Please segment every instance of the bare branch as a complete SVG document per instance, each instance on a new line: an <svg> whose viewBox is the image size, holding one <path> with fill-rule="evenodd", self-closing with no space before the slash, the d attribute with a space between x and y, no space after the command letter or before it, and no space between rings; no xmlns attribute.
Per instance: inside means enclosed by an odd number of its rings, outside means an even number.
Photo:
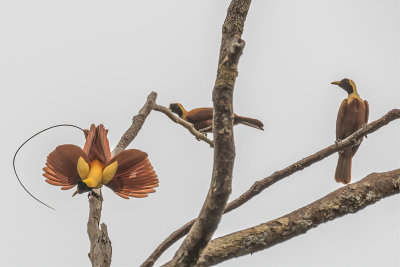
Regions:
<svg viewBox="0 0 400 267"><path fill-rule="evenodd" d="M213 92L213 106L214 110L213 123L214 149L214 161L212 179L208 194L198 217L171 262L170 266L193 266L197 261L202 250L206 247L218 225L222 216L224 208L231 192L232 174L235 156L235 149L233 135L233 91L235 82L237 75L237 65L241 54L245 44L240 38L243 31L244 24L251 1L249 0L232 0L224 24L221 44L220 57L216 80ZM233 31L227 31L229 27Z"/></svg>
<svg viewBox="0 0 400 267"><path fill-rule="evenodd" d="M379 119L372 122L366 125L348 137L326 148L319 151L314 154L302 159L295 163L279 171L274 172L273 174L261 180L254 183L249 190L233 201L226 206L226 213L240 206L252 198L271 185L286 177L311 165L345 148L356 145L361 141L363 137L374 132L385 125L394 120L400 118L400 109L393 109Z"/></svg>
<svg viewBox="0 0 400 267"><path fill-rule="evenodd" d="M102 201L92 195L89 200L89 205L90 209L89 214L89 219L87 225L87 230L90 241L90 251L88 255L93 267L94 266L103 267L108 267L111 263L112 251L111 242L108 236L107 226L103 222L101 225L101 230L99 227L100 220L102 207ZM97 194L102 192L98 189Z"/></svg>
<svg viewBox="0 0 400 267"><path fill-rule="evenodd" d="M128 129L123 135L115 148L112 152L112 156L116 155L125 149L134 139L140 130L145 120L153 108L154 105L157 97L157 93L155 92L151 92L147 98L147 101L137 115L133 117L131 126Z"/></svg>
<svg viewBox="0 0 400 267"><path fill-rule="evenodd" d="M399 193L400 169L382 173L373 173L364 178L360 181L343 187L308 205L282 217L254 227L243 230L212 240L203 252L197 266L210 266L232 258L241 256L265 249L294 237L298 235L306 233L308 230L328 221L338 218L347 214L354 213L374 203L383 198Z"/></svg>
<svg viewBox="0 0 400 267"><path fill-rule="evenodd" d="M99 198L92 194L89 199L89 205L90 209L88 222L87 225L87 230L91 245L90 251L88 255L90 260L91 260L92 266L101 267L108 267L111 263L112 251L111 242L109 238L106 224L102 223L100 230L99 226L102 208L102 197ZM155 102L157 95L155 92L151 92L149 95L145 104L139 112L139 114L133 117L131 126L124 134L117 145L112 152L113 157L125 149L134 139L144 123L145 120L151 111ZM94 189L95 194L101 196L101 189Z"/></svg>
<svg viewBox="0 0 400 267"><path fill-rule="evenodd" d="M255 182L251 187L251 188L236 199L227 204L224 211L225 214L242 205L271 185L286 177L311 165L316 162L320 161L338 151L354 145L358 143L358 141L366 135L374 132L392 121L400 118L400 109L393 109L379 119L372 122L366 125L347 138L317 152L279 171L274 172L273 174L261 180ZM152 266L162 253L183 236L188 233L195 220L193 219L177 230L164 240L143 264L142 266Z"/></svg>
<svg viewBox="0 0 400 267"><path fill-rule="evenodd" d="M165 114L173 121L181 125L187 129L188 129L191 134L195 136L197 140L201 140L207 143L212 147L213 147L213 143L214 142L209 139L203 134L196 130L193 125L185 120L184 120L177 116L169 109L163 106L162 106L155 104L154 105L153 109L157 111L161 112Z"/></svg>

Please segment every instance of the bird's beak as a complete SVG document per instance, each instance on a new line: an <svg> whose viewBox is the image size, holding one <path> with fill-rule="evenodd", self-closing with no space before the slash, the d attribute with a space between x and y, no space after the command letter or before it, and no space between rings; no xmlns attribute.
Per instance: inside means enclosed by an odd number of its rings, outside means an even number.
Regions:
<svg viewBox="0 0 400 267"><path fill-rule="evenodd" d="M331 82L331 84L335 85L339 85L340 83L340 81L333 81L335 82Z"/></svg>
<svg viewBox="0 0 400 267"><path fill-rule="evenodd" d="M79 190L78 188L73 194L72 197L74 197L77 193L78 195Z"/></svg>

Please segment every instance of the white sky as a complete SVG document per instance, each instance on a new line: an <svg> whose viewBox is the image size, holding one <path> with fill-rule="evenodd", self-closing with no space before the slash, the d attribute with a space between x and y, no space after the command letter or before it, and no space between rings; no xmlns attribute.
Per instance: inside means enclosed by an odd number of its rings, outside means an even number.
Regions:
<svg viewBox="0 0 400 267"><path fill-rule="evenodd" d="M82 146L85 140L80 132L71 128L60 128L44 133L26 145L17 157L17 169L25 185L40 199L56 207L56 213L34 201L18 184L12 171L11 160L16 148L30 136L43 128L62 123L72 123L87 129L93 123L103 123L108 128L111 148L115 145L152 90L158 93L157 103L167 106L172 102L180 102L188 109L212 105L211 94L215 80L222 25L230 1L44 1L0 1L0 87L3 93L0 108L2 131L0 159L2 163L1 218L1 266L88 266L89 241L86 232L88 205L86 194L71 198L73 190L63 191L46 183L41 175L47 154L60 144L71 143ZM247 43L239 64L239 74L234 91L234 109L237 114L258 118L265 123L265 132L243 126L235 127L236 158L231 200L247 190L253 183L292 163L333 143L337 110L346 93L329 82L346 77L356 81L360 95L370 102L370 120L375 120L391 109L400 106L400 15L399 0L323 1L319 0L297 1L253 1L247 20L243 37ZM161 182L156 193L145 199L123 200L106 187L103 191L105 200L102 219L108 226L113 248L113 266L138 266L172 232L198 214L208 190L212 167L212 150L204 143L198 142L186 130L170 121L164 114L152 112L138 136L130 146L147 152ZM335 220L267 250L226 262L220 266L400 266L400 199L398 195L383 200L355 214ZM215 237L274 219L312 202L340 187L333 178L338 155L334 155L272 186L240 208L224 216ZM400 167L400 122L396 121L365 139L353 160L352 178L356 182L370 173L393 170ZM158 265L170 259L177 248L178 243L161 257Z"/></svg>

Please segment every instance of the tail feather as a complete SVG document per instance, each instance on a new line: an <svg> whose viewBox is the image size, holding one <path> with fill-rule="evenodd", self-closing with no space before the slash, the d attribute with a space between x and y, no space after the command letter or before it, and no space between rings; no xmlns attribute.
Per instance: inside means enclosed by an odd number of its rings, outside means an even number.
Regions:
<svg viewBox="0 0 400 267"><path fill-rule="evenodd" d="M339 153L339 157L335 173L335 180L339 183L347 184L350 183L351 179L351 172L352 158L350 155L346 156Z"/></svg>
<svg viewBox="0 0 400 267"><path fill-rule="evenodd" d="M243 124L252 127L262 130L263 130L264 125L260 120L252 118L239 116L235 115L234 122L236 124Z"/></svg>

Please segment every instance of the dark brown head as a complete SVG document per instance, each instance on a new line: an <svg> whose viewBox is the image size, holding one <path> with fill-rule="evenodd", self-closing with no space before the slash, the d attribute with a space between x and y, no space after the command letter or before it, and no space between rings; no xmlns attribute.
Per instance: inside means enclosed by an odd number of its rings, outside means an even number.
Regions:
<svg viewBox="0 0 400 267"><path fill-rule="evenodd" d="M172 112L177 114L180 117L182 117L185 110L184 110L183 106L179 103L171 103L169 107L169 108Z"/></svg>
<svg viewBox="0 0 400 267"><path fill-rule="evenodd" d="M77 185L77 189L72 196L74 196L79 193L80 194L91 191L93 189L92 187L88 187L88 186L84 181L80 180Z"/></svg>
<svg viewBox="0 0 400 267"><path fill-rule="evenodd" d="M337 85L342 88L349 94L350 94L356 91L356 87L354 82L352 80L345 78L340 81L335 81L330 83L336 85Z"/></svg>

